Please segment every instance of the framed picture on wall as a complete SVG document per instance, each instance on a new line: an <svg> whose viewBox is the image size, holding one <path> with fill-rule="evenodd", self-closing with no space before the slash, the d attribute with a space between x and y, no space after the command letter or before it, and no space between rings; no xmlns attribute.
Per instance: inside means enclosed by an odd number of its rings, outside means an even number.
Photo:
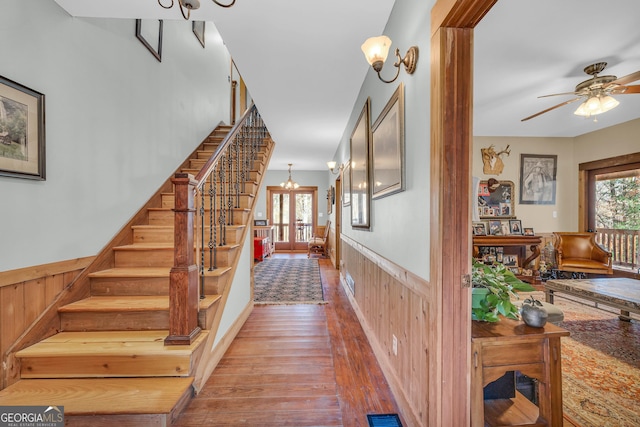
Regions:
<svg viewBox="0 0 640 427"><path fill-rule="evenodd" d="M162 59L162 50L163 28L163 20L148 20L136 19L136 28L135 32L136 36L140 41L160 63Z"/></svg>
<svg viewBox="0 0 640 427"><path fill-rule="evenodd" d="M557 155L520 154L520 204L555 204L556 192Z"/></svg>
<svg viewBox="0 0 640 427"><path fill-rule="evenodd" d="M399 192L404 191L404 85L401 83L391 97L373 125L372 138L372 200Z"/></svg>
<svg viewBox="0 0 640 427"><path fill-rule="evenodd" d="M193 21L192 24L192 30L195 36L203 48L205 47L205 21Z"/></svg>
<svg viewBox="0 0 640 427"><path fill-rule="evenodd" d="M350 139L351 163L350 194L351 192L351 224L353 228L357 228L370 229L370 195L369 162L371 138L370 125L370 99L368 97L356 123Z"/></svg>
<svg viewBox="0 0 640 427"><path fill-rule="evenodd" d="M342 202L343 206L349 206L351 202L351 195L350 191L351 191L350 185L351 171L351 162L349 159L346 163L344 168L342 172Z"/></svg>
<svg viewBox="0 0 640 427"><path fill-rule="evenodd" d="M44 95L9 79L0 76L0 176L5 176L38 180L45 180L45 128Z"/></svg>

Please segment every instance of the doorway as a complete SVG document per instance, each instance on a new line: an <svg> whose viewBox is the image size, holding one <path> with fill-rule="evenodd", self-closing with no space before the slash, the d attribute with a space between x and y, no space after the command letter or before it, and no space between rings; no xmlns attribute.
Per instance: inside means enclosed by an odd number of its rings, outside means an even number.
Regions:
<svg viewBox="0 0 640 427"><path fill-rule="evenodd" d="M267 187L268 205L268 217L271 224L275 227L274 231L275 251L306 251L308 242L313 235L317 222L316 214L317 210L317 187L300 187L294 190L286 190L279 187Z"/></svg>

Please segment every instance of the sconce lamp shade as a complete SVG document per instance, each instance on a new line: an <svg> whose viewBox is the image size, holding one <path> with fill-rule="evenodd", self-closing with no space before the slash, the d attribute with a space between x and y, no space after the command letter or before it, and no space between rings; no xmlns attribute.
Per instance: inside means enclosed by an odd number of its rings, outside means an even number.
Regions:
<svg viewBox="0 0 640 427"><path fill-rule="evenodd" d="M376 71L380 71L388 55L389 50L392 43L391 39L384 35L376 37L372 37L368 39L362 44L361 48L365 56L367 61Z"/></svg>
<svg viewBox="0 0 640 427"><path fill-rule="evenodd" d="M327 165L329 169L333 170L335 168L336 164L336 162L334 161L330 161L326 163L328 164Z"/></svg>

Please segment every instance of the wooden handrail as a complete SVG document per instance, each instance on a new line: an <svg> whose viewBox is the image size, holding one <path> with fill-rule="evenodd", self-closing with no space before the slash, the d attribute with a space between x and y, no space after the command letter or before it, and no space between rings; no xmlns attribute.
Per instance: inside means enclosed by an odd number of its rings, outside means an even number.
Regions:
<svg viewBox="0 0 640 427"><path fill-rule="evenodd" d="M209 158L195 178L198 183L197 186L201 187L204 183L206 179L211 173L222 154L234 139L248 118L253 114L256 109L255 105L253 103L243 115L239 121L234 125L230 131L217 148L213 155Z"/></svg>
<svg viewBox="0 0 640 427"><path fill-rule="evenodd" d="M165 345L190 345L201 331L198 325L198 299L204 297L205 285L205 263L211 272L217 268L217 252L219 247L226 245L226 227L233 224L233 210L240 207L241 196L244 192L244 184L249 177L249 173L257 154L257 149L265 140L267 132L256 108L253 104L222 141L195 177L187 173L176 173L173 179L175 204L174 255L174 265L170 272L169 333L165 340ZM205 260L205 251L209 252L209 260ZM196 227L198 231L198 238L194 238ZM205 213L208 209L208 224ZM195 215L199 215L198 222Z"/></svg>

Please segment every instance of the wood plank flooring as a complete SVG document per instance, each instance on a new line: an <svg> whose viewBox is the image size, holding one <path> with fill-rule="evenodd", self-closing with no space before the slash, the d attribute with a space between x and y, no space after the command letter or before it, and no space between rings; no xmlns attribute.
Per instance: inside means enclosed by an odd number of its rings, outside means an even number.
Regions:
<svg viewBox="0 0 640 427"><path fill-rule="evenodd" d="M221 426L368 426L366 415L370 413L399 413L398 408L360 325L339 282L339 275L327 259L320 259L321 273L326 305L278 305L256 306L253 312L204 387L183 412L174 425L183 427L210 425ZM306 257L306 254L275 254L276 257Z"/></svg>

